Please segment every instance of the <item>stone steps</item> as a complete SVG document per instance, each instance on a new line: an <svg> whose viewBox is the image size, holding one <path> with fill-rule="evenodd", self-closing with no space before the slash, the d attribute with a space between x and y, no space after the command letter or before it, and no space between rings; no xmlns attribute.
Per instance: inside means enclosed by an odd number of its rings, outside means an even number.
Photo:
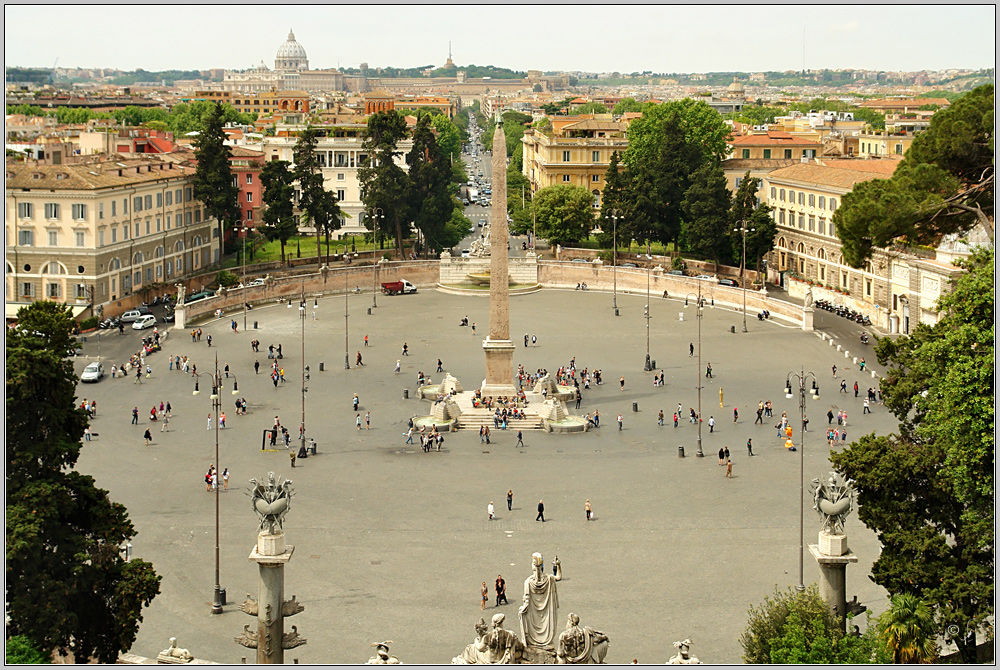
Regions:
<svg viewBox="0 0 1000 670"><path fill-rule="evenodd" d="M461 429L478 428L482 426L488 426L492 431L497 430L493 424L492 415L488 417L468 416L464 414L458 419L458 427ZM524 419L508 419L507 426L507 431L528 430L535 430L543 428L541 418L536 416L531 418L530 416Z"/></svg>

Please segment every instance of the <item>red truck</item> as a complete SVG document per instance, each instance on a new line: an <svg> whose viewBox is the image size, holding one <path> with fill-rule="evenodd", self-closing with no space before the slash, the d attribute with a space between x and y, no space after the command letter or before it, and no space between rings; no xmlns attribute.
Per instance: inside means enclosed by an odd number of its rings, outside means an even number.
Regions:
<svg viewBox="0 0 1000 670"><path fill-rule="evenodd" d="M383 293L389 295L396 295L402 293L417 293L417 288L405 279L399 280L401 281L382 283L381 285Z"/></svg>

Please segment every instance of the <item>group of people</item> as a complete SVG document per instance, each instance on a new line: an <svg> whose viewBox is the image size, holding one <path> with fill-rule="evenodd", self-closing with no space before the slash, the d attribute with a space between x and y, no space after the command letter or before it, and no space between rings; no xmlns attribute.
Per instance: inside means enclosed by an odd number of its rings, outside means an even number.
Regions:
<svg viewBox="0 0 1000 670"><path fill-rule="evenodd" d="M211 463L205 477L206 487L206 491L210 492L217 489L218 481L219 476L216 467ZM228 468L224 468L221 477L222 478L223 490L227 490L228 488L229 475Z"/></svg>

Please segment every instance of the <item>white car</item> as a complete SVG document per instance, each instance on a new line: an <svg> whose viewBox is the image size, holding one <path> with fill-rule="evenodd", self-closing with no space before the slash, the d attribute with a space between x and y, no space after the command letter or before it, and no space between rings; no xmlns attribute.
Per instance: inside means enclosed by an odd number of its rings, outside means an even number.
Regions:
<svg viewBox="0 0 1000 670"><path fill-rule="evenodd" d="M132 329L137 330L141 330L152 327L157 323L155 316L151 315L145 315L135 320L132 325Z"/></svg>
<svg viewBox="0 0 1000 670"><path fill-rule="evenodd" d="M92 362L86 366L81 375L81 382L99 382L104 374L103 364L100 362Z"/></svg>

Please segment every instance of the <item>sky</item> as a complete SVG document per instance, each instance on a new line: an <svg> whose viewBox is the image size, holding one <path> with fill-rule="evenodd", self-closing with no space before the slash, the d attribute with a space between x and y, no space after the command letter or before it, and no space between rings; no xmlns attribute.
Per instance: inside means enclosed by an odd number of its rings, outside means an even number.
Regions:
<svg viewBox="0 0 1000 670"><path fill-rule="evenodd" d="M158 70L244 69L263 61L270 67L290 28L307 53L311 69L354 67L365 61L371 67L444 65L450 45L456 65L494 65L520 71L662 72L771 71L848 68L905 71L995 67L996 9L986 5L713 5L573 5L280 5L126 5L4 5L5 66L46 67L82 67Z"/></svg>

